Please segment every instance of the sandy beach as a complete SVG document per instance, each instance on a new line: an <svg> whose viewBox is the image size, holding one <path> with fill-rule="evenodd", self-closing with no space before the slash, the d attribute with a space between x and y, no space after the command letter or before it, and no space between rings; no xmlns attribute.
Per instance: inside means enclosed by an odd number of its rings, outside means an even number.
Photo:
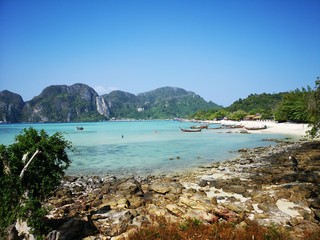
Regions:
<svg viewBox="0 0 320 240"><path fill-rule="evenodd" d="M223 120L219 122L223 125L229 126L236 125L240 125L240 124L245 127L261 127L266 126L266 129L258 130L248 130L248 132L253 133L276 133L283 134L294 135L298 137L303 137L306 135L306 131L310 130L310 128L309 124L288 123L288 122L283 123L279 123L272 121L239 121L241 122L227 120Z"/></svg>

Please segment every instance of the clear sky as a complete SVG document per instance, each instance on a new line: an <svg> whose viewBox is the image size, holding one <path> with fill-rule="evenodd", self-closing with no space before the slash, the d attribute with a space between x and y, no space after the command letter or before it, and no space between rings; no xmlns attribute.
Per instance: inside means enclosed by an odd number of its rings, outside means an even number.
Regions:
<svg viewBox="0 0 320 240"><path fill-rule="evenodd" d="M8 90L20 94L25 101L41 93L44 88L50 85L84 83L96 89L99 95L117 89L136 94L165 86L179 87L195 92L206 99L225 106L252 93L274 93L309 86L314 87L316 78L320 75L320 0L138 0L56 0L52 1L34 0L0 0L0 90Z"/></svg>

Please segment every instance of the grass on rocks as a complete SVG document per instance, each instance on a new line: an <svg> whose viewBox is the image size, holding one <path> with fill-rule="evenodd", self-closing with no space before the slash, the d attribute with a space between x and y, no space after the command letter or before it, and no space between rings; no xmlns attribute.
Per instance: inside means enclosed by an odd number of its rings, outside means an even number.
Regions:
<svg viewBox="0 0 320 240"><path fill-rule="evenodd" d="M282 228L271 226L267 227L261 226L257 223L253 221L248 221L238 224L225 222L210 224L203 224L199 219L188 219L181 223L169 222L164 219L166 218L157 218L156 224L143 228L138 229L129 235L129 240L152 240L156 239L169 240L290 240L297 239L292 237L288 231ZM320 233L306 232L303 238L305 240L320 240Z"/></svg>

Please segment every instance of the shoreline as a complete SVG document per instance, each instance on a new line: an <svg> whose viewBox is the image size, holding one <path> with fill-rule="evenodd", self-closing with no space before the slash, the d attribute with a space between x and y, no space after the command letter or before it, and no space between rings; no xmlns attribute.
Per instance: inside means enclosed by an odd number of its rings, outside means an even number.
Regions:
<svg viewBox="0 0 320 240"><path fill-rule="evenodd" d="M204 121L195 121L203 124L220 124L226 126L242 125L244 127L257 127L266 126L266 129L258 130L244 130L251 134L276 134L283 135L283 138L275 139L266 139L264 140L277 143L282 142L287 140L285 139L293 139L289 141L298 141L306 138L306 131L310 130L309 124L285 123L277 123L273 121L233 121L229 120L215 121ZM148 175L157 176L165 175L168 173L161 171L157 172L150 169L133 171L125 170L120 170L107 172L95 173L86 172L80 173L68 173L68 175L79 176L93 176L114 175L118 177L120 175L132 176L137 175L141 177L150 176ZM170 175L184 174L185 172L195 171L200 168L203 168L203 165L210 165L210 162L202 165L172 171L168 174ZM237 134L244 128L228 128L228 133ZM217 162L223 162L233 160L239 156L234 156L236 157L221 159L217 160ZM180 120L183 121L190 121L188 120ZM146 173L143 172L146 171Z"/></svg>
<svg viewBox="0 0 320 240"><path fill-rule="evenodd" d="M257 127L257 128L266 126L266 129L254 130L248 130L248 132L253 133L271 133L280 134L291 135L299 137L305 137L306 135L306 131L310 130L312 128L308 125L310 124L302 123L292 123L286 122L282 123L278 123L274 121L252 121L248 120L238 121L224 120L220 120L222 121L202 121L200 122L207 123L212 123L219 124L227 126L241 125L244 127Z"/></svg>
<svg viewBox="0 0 320 240"><path fill-rule="evenodd" d="M275 147L280 143L287 142L294 142L306 139L306 132L312 128L308 124L288 123L289 122L281 123L277 123L273 121L240 121L223 120L219 121L195 121L204 124L220 124L228 127L232 126L241 125L244 127L242 128L228 128L228 132L234 134L239 132L246 127L257 127L266 126L266 129L256 130L245 130L251 134L278 134L283 135L284 138L276 139L266 139L263 141L268 141L276 143ZM219 163L227 162L232 161L240 157L241 153L234 157L230 158L220 159L220 160L203 164L204 165L195 166L188 168L166 172L161 171L159 172L155 172L152 170L148 169L146 173L142 173L146 170L140 170L132 172L128 170L122 170L106 172L96 173L79 173L81 174L71 173L67 175L82 177L80 176L103 176L105 175L118 177L125 174L125 178L132 176L146 177L150 176L157 177L168 175L166 176L184 175L184 174L202 169L209 165ZM268 148L268 146L266 147L257 146L257 148Z"/></svg>
<svg viewBox="0 0 320 240"><path fill-rule="evenodd" d="M164 177L168 177L172 178L181 177L183 178L192 176L196 176L200 173L207 171L207 169L215 168L217 165L232 164L242 160L243 158L247 158L247 153L251 153L253 155L252 157L259 159L269 157L274 154L278 154L280 152L285 152L286 155L288 152L292 151L302 143L306 142L310 142L310 140L303 140L289 139L284 138L282 139L264 139L264 141L274 142L276 145L250 147L246 148L241 148L233 152L237 153L236 157L230 158L222 159L218 161L214 161L190 168L183 169L167 172L155 172L143 174L138 174L144 170L132 172L128 170L119 170L115 172L111 171L106 173L102 172L96 174L92 173L82 174L66 174L65 177L78 178L84 178L84 179L93 177L108 178L116 178L122 180L130 179L131 178L146 179L150 178L155 179L160 179ZM253 132L259 133L258 130Z"/></svg>
<svg viewBox="0 0 320 240"><path fill-rule="evenodd" d="M143 176L135 175L116 177L111 175L99 176L92 175L82 176L66 176L52 198L48 200L46 204L50 210L47 221L52 223L53 232L68 235L75 231L84 238L92 239L96 238L117 240L122 239L127 239L128 234L138 228L153 224L156 217L163 217L170 222L178 222L189 218L198 219L205 224L211 224L217 222L230 222L244 227L247 221L254 221L261 225L270 226L275 225L288 230L294 240L303 238L306 231L320 231L320 140L311 141L280 141L274 146L239 149L239 155L235 158L203 165L194 169L185 170L168 175L164 174ZM289 160L289 155L296 156L299 161L298 172L292 170L292 164ZM305 126L290 125L280 125L288 134L288 129L304 129ZM76 226L77 224L83 228L77 230L64 226ZM259 133L260 129L251 132ZM260 131L265 132L268 128Z"/></svg>
<svg viewBox="0 0 320 240"><path fill-rule="evenodd" d="M120 178L109 176L104 178L96 176L80 177L66 177L61 186L47 204L51 209L48 219L61 219L58 221L73 221L80 219L86 223L92 223L97 232L91 234L92 236L109 239L121 239L126 237L133 229L152 224L155 216L165 218L169 221L181 221L187 218L193 218L198 219L207 224L222 221L243 225L249 220L255 220L258 224L269 226L274 224L285 228L290 231L294 239L302 239L305 231L320 231L320 161L320 141L300 141L288 143L280 143L275 146L246 149L238 149L241 154L237 159L221 162L217 162L194 171L170 176L156 176L152 175L145 177L135 176ZM289 155L295 155L299 160L299 172L294 172L288 159ZM69 231L61 227L57 227L55 231Z"/></svg>
<svg viewBox="0 0 320 240"><path fill-rule="evenodd" d="M223 158L209 162L201 164L197 166L189 167L181 169L172 170L168 172L164 172L164 170L157 171L149 169L147 170L142 169L133 171L128 169L122 170L111 170L108 172L99 171L99 172L86 172L75 173L71 172L66 174L66 176L79 177L90 177L97 176L101 177L106 176L110 176L119 178L119 176L125 176L122 178L127 178L137 176L140 178L151 177L176 176L180 176L194 172L206 168L208 166L226 162L231 162L241 157L241 149L238 149L230 152L236 153L236 156L232 157ZM283 135L283 138L266 138L261 141L272 142L275 144L273 145L263 146L249 147L246 149L257 149L255 148L264 149L273 148L278 146L280 144L289 144L297 142L302 141L304 136L301 131L303 130L302 126L298 126L298 130L293 134L287 131L297 127L297 126L293 125L293 127L282 129L283 133L279 133L279 128L275 128L274 130L270 130L266 129L262 130L256 130L248 131L248 133L257 134L264 133L269 134L279 134ZM240 131L238 127L233 129L229 129L228 133L239 134ZM176 159L171 161L177 161Z"/></svg>

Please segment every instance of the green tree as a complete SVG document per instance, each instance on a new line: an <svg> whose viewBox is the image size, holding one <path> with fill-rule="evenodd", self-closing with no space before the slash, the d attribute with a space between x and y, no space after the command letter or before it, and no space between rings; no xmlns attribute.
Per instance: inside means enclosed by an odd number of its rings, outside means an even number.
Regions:
<svg viewBox="0 0 320 240"><path fill-rule="evenodd" d="M222 119L228 115L230 113L226 110L224 109L220 109L222 110L218 110L214 115L214 118L217 119Z"/></svg>
<svg viewBox="0 0 320 240"><path fill-rule="evenodd" d="M278 106L275 112L275 120L282 122L287 121L301 123L305 123L309 121L308 99L311 93L312 92L305 90L307 89L302 88L302 90L298 89L295 90L284 95L283 98L281 102Z"/></svg>
<svg viewBox="0 0 320 240"><path fill-rule="evenodd" d="M250 94L247 98L243 99L240 98L240 99L236 101L228 107L225 109L230 112L234 112L238 110L242 110L248 112L246 113L251 114L253 115L257 113L261 113L262 119L273 119L273 116L274 106L278 105L282 100L283 96L287 93L275 93L271 94L265 93L261 93L263 94Z"/></svg>
<svg viewBox="0 0 320 240"><path fill-rule="evenodd" d="M315 83L315 91L310 94L308 109L310 114L309 119L312 127L309 133L312 138L318 137L320 134L319 135L320 127L320 78L318 77Z"/></svg>
<svg viewBox="0 0 320 240"><path fill-rule="evenodd" d="M71 148L71 142L65 140L61 133L56 133L50 136L43 130L38 131L30 127L29 129L24 129L22 133L16 136L14 144L8 146L0 145L0 220L0 236L4 234L5 228L19 219L26 220L28 224L33 230L35 234L40 235L45 228L42 220L46 213L42 205L43 200L47 199L60 183L65 171L69 166L71 162L67 154L66 150Z"/></svg>
<svg viewBox="0 0 320 240"><path fill-rule="evenodd" d="M230 113L229 113L227 117L232 120L238 121L243 120L246 115L248 115L248 113L242 110L237 110L237 111Z"/></svg>

